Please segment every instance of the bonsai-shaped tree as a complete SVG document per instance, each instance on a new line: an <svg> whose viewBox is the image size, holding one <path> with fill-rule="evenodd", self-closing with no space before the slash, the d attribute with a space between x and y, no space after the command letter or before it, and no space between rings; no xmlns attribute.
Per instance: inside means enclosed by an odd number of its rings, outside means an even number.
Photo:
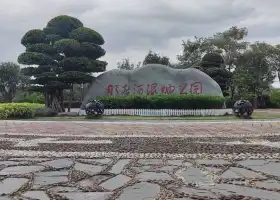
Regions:
<svg viewBox="0 0 280 200"><path fill-rule="evenodd" d="M232 72L230 72L223 67L224 65L224 60L222 56L220 54L216 53L208 53L202 58L200 66L200 69L207 74L217 82L221 88L221 89L226 97L230 83L232 75Z"/></svg>
<svg viewBox="0 0 280 200"><path fill-rule="evenodd" d="M79 19L66 15L62 15L51 19L43 30L35 29L28 31L23 37L20 43L26 47L26 52L22 53L18 58L18 63L26 65L37 65L35 66L30 66L22 69L24 74L32 77L32 90L36 90L44 93L46 106L51 108L56 111L60 112L64 112L63 99L63 89L70 89L72 94L74 84L91 83L94 78L92 73L97 72L102 72L106 70L107 62L96 60L105 55L106 51L99 46L104 44L104 39L99 33L89 28L84 27L82 23ZM71 105L71 100L68 107L68 111L70 111Z"/></svg>

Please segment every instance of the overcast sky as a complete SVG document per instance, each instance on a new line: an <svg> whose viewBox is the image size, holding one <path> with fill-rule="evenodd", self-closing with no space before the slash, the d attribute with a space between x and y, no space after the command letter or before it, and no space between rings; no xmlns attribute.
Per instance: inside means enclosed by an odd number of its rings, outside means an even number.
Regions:
<svg viewBox="0 0 280 200"><path fill-rule="evenodd" d="M249 31L248 41L265 41L273 44L280 43L280 16L279 12L280 0L171 0L57 0L20 0L16 1L8 0L0 0L0 43L1 47L0 54L0 61L11 61L16 62L19 54L24 51L24 47L20 43L21 38L28 30L36 28L43 28L50 19L58 15L64 14L73 16L79 18L86 26L96 30L103 35L105 42L104 48L108 52L104 58L109 64L107 69L111 69L116 68L116 63L124 58L128 57L135 63L143 60L148 51L151 50L170 57L172 61L176 61L176 55L180 54L182 41L195 36L209 36L216 32L220 32L234 25L242 27L246 26ZM275 86L280 87L280 83L274 83Z"/></svg>

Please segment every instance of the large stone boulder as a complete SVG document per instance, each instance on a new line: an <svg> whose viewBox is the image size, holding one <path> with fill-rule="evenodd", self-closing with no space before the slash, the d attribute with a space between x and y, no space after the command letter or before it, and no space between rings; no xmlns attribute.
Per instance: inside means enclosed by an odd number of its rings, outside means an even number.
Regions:
<svg viewBox="0 0 280 200"><path fill-rule="evenodd" d="M179 69L175 69L159 64L150 64L131 71L116 69L106 72L98 76L91 86L82 104L81 109L85 109L85 105L91 100L95 99L99 96L108 96L106 95L116 96L134 94L147 94L151 95L156 94L185 94L189 93L198 94L205 94L219 96L223 96L220 86L209 76L203 72L195 68Z"/></svg>

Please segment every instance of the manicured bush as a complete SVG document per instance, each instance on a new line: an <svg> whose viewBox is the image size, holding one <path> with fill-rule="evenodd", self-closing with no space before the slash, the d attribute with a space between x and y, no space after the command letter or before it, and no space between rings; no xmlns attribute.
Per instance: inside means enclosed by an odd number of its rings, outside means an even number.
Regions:
<svg viewBox="0 0 280 200"><path fill-rule="evenodd" d="M117 96L108 96L98 97L97 99L101 101L104 105L106 109L123 109L121 108L130 109L215 109L222 108L225 102L225 98L216 96L204 95L193 95L195 94L177 95L178 94L170 95L160 94L158 95L139 95Z"/></svg>
<svg viewBox="0 0 280 200"><path fill-rule="evenodd" d="M17 118L31 118L35 116L36 110L38 107L42 107L45 106L41 104L27 103L3 103L5 104L0 104L0 119Z"/></svg>

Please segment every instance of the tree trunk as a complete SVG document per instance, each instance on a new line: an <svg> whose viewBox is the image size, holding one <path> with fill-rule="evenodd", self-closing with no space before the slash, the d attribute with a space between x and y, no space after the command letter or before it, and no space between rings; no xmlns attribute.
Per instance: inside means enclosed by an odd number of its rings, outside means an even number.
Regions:
<svg viewBox="0 0 280 200"><path fill-rule="evenodd" d="M49 96L47 92L44 92L45 108L46 106L46 108L49 107Z"/></svg>
<svg viewBox="0 0 280 200"><path fill-rule="evenodd" d="M16 89L15 91L15 89L11 89L9 90L4 92L4 101L8 103L11 103L13 99L15 96Z"/></svg>
<svg viewBox="0 0 280 200"><path fill-rule="evenodd" d="M257 109L258 105L258 99L256 95L253 99L253 108L256 109Z"/></svg>
<svg viewBox="0 0 280 200"><path fill-rule="evenodd" d="M63 112L65 112L64 101L63 90L59 90L58 92L59 102Z"/></svg>
<svg viewBox="0 0 280 200"><path fill-rule="evenodd" d="M57 95L52 95L52 103L51 107L54 111L61 112L59 113L63 112L62 108L57 97Z"/></svg>
<svg viewBox="0 0 280 200"><path fill-rule="evenodd" d="M68 112L72 111L71 110L73 97L73 92L74 94L73 88L73 84L71 84L70 89L70 98L68 104Z"/></svg>
<svg viewBox="0 0 280 200"><path fill-rule="evenodd" d="M61 104L63 112L65 112L64 99L63 89L62 91L61 89Z"/></svg>

